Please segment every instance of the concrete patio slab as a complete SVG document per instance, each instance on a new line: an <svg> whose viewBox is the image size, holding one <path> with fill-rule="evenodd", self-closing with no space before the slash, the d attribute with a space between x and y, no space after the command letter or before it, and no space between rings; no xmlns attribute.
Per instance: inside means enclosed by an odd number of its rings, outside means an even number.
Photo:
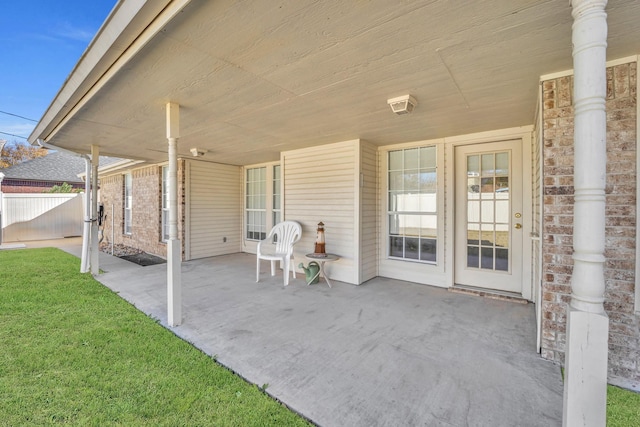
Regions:
<svg viewBox="0 0 640 427"><path fill-rule="evenodd" d="M0 250L6 250L21 249L26 248L26 245L22 243L8 243L6 244L1 244L0 246Z"/></svg>
<svg viewBox="0 0 640 427"><path fill-rule="evenodd" d="M309 286L299 277L283 288L281 275L271 278L265 270L259 283L254 282L255 257L247 253L183 262L183 325L170 329L249 381L265 387L268 393L321 426L556 426L562 423L562 385L559 367L541 359L535 351L535 329L534 306L453 293L443 289L377 277L358 287L335 281L332 290L322 283ZM101 253L101 269L106 272L96 278L144 312L156 318L166 327L166 265L142 267ZM80 247L68 246L64 250L79 255Z"/></svg>

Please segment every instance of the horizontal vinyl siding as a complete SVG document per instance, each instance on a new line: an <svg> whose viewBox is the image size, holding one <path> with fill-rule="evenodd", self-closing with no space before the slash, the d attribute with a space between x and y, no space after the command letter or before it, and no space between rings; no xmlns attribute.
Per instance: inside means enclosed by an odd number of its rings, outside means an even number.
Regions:
<svg viewBox="0 0 640 427"><path fill-rule="evenodd" d="M305 260L304 254L314 252L317 225L321 220L325 225L326 252L338 254L341 258L338 262L326 264L325 268L332 279L356 284L358 274L354 260L357 248L354 217L356 213L355 207L358 202L357 184L355 180L356 172L357 140L283 153L284 191L284 213L286 219L300 222L303 229L303 235L295 250L296 265Z"/></svg>
<svg viewBox="0 0 640 427"><path fill-rule="evenodd" d="M377 157L377 151L376 147L368 143L362 143L360 149L362 184L360 189L361 195L361 224L360 267L360 283L366 281L378 275L378 238L377 234L378 228L377 220L378 216L377 211L378 184L377 177L378 172Z"/></svg>
<svg viewBox="0 0 640 427"><path fill-rule="evenodd" d="M195 259L239 252L241 247L242 221L242 193L241 168L234 166L192 161L190 165L190 193L189 198L190 204L189 239L191 259Z"/></svg>

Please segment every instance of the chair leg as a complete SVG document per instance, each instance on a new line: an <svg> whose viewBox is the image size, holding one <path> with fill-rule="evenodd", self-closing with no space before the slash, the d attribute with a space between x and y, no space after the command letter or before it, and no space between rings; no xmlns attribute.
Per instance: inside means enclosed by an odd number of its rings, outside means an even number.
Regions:
<svg viewBox="0 0 640 427"><path fill-rule="evenodd" d="M260 266L260 260L261 259L257 258L256 276L256 282L259 282Z"/></svg>
<svg viewBox="0 0 640 427"><path fill-rule="evenodd" d="M294 261L293 264L293 277L296 278L296 266L295 261L293 257L290 259Z"/></svg>
<svg viewBox="0 0 640 427"><path fill-rule="evenodd" d="M275 276L275 261L271 261L271 276Z"/></svg>
<svg viewBox="0 0 640 427"><path fill-rule="evenodd" d="M289 283L289 259L284 259L283 262L283 270L284 282L284 286L287 286Z"/></svg>

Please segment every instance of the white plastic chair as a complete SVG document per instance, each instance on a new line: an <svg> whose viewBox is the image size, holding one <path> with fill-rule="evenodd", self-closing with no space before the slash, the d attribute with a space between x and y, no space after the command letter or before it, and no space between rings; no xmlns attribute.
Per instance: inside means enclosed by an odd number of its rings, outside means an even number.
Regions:
<svg viewBox="0 0 640 427"><path fill-rule="evenodd" d="M301 238L301 228L300 224L294 221L283 221L273 227L265 239L259 242L257 246L257 259L256 282L259 282L260 270L260 260L262 259L271 261L271 276L275 276L275 262L280 261L283 268L284 282L284 286L287 286L289 282L289 277L290 261L293 257L293 247ZM293 271L293 277L296 278L295 265Z"/></svg>

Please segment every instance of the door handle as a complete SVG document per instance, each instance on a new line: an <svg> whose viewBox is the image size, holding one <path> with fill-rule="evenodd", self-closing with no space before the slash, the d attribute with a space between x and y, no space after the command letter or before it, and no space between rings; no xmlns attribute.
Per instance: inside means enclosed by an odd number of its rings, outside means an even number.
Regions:
<svg viewBox="0 0 640 427"><path fill-rule="evenodd" d="M523 226L519 223L516 223L515 226L516 229L521 229L522 227Z"/></svg>

